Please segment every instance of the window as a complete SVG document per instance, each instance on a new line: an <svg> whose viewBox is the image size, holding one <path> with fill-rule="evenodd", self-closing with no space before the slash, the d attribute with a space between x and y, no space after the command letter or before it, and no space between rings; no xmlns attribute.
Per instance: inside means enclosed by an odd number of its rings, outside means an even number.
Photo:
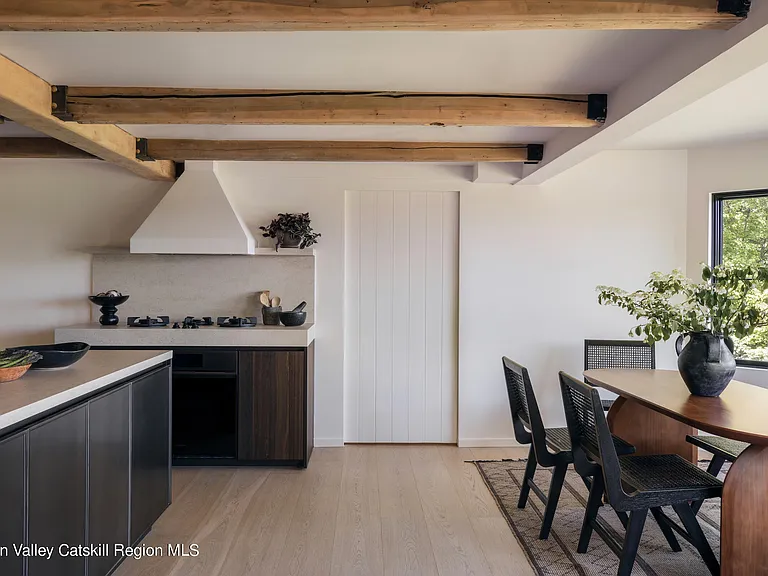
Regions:
<svg viewBox="0 0 768 576"><path fill-rule="evenodd" d="M745 265L765 265L768 261L768 190L715 194L713 208L713 264L730 263ZM759 328L750 336L735 341L735 354L738 364L768 367L768 326ZM768 292L764 296L768 302Z"/></svg>

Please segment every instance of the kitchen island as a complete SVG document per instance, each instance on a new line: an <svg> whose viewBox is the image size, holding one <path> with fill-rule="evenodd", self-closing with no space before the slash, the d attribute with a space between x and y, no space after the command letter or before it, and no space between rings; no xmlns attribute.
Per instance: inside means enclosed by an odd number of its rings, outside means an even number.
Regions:
<svg viewBox="0 0 768 576"><path fill-rule="evenodd" d="M100 576L109 574L122 559L114 547L138 544L170 502L170 367L172 352L160 350L91 350L78 364L60 371L30 371L20 380L0 384L0 471L0 551L0 574L12 576ZM91 550L91 555L72 554L72 550Z"/></svg>

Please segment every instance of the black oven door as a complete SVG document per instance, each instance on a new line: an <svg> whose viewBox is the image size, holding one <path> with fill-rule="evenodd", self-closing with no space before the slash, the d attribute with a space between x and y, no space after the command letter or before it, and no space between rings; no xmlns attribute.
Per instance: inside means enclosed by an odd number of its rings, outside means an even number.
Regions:
<svg viewBox="0 0 768 576"><path fill-rule="evenodd" d="M173 458L177 460L192 459L235 459L237 452L237 351L184 351L174 353L172 403Z"/></svg>

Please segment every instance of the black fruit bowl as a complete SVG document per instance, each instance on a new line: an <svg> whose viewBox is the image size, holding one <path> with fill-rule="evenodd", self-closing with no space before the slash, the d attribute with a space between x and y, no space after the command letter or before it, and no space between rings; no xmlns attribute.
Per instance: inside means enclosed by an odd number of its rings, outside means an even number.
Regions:
<svg viewBox="0 0 768 576"><path fill-rule="evenodd" d="M88 297L90 301L99 306L106 307L113 307L118 306L128 300L129 296L127 294L122 296L90 296Z"/></svg>
<svg viewBox="0 0 768 576"><path fill-rule="evenodd" d="M294 327L303 325L305 323L307 312L296 312L288 311L286 312L280 312L280 320L284 326Z"/></svg>
<svg viewBox="0 0 768 576"><path fill-rule="evenodd" d="M42 358L31 366L31 370L45 370L60 369L68 367L74 364L84 357L90 348L89 344L81 342L71 342L65 343L18 347L21 349L35 351L41 354Z"/></svg>

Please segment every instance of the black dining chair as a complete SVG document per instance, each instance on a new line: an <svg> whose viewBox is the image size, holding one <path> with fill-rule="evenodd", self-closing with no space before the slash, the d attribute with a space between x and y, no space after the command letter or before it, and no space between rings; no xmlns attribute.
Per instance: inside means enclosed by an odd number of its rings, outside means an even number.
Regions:
<svg viewBox="0 0 768 576"><path fill-rule="evenodd" d="M532 387L528 371L525 367L504 356L502 360L515 436L516 440L522 445L530 444L529 452L518 501L518 508L524 508L531 489L546 506L539 535L539 539L547 539L549 534L568 466L573 461L567 428L545 428ZM549 491L547 495L534 483L534 476L537 465L547 468L553 468Z"/></svg>
<svg viewBox="0 0 768 576"><path fill-rule="evenodd" d="M504 356L502 360L515 436L518 443L530 446L528 457L518 501L518 508L525 508L531 489L546 506L539 535L539 539L545 539L549 536L568 465L574 462L568 428L545 428L543 422L527 368ZM553 469L549 490L547 495L535 484L534 479L537 465ZM634 447L616 437L617 450L624 454L634 452ZM590 484L587 476L580 474L588 488ZM586 471L591 475L591 468Z"/></svg>
<svg viewBox="0 0 768 576"><path fill-rule="evenodd" d="M741 441L724 438L719 436L685 435L688 442L713 454L713 456L707 468L707 472L714 476L718 476L725 462L734 462L744 450L745 450L751 445ZM703 502L701 500L692 504L693 509L697 514Z"/></svg>
<svg viewBox="0 0 768 576"><path fill-rule="evenodd" d="M698 522L689 502L722 496L722 482L678 455L618 455L607 422L600 398L596 389L562 372L560 378L566 405L567 417L572 424L575 442L588 458L600 465L602 474L594 476L588 499L577 551L583 553L587 551L593 530L597 532L620 559L618 576L629 576L632 571L645 521L650 510L668 536L670 527L674 525L677 531L696 547L710 572L715 576L719 574L719 564ZM604 495L614 510L630 514L623 543L618 542L596 518ZM684 529L676 525L659 509L664 506L671 506L682 521Z"/></svg>
<svg viewBox="0 0 768 576"><path fill-rule="evenodd" d="M655 347L638 340L607 340L585 339L584 344L584 370L601 369L655 369L656 365L655 358ZM604 410L608 411L613 404L613 400L603 399L602 402Z"/></svg>

